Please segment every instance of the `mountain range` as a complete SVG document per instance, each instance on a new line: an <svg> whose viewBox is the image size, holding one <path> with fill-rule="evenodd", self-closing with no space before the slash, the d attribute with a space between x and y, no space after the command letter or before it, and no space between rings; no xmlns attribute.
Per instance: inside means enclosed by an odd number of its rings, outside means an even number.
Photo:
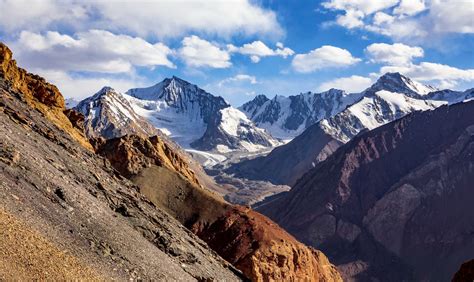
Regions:
<svg viewBox="0 0 474 282"><path fill-rule="evenodd" d="M268 155L242 161L231 166L227 172L242 178L270 181L275 184L283 184L292 185L307 171L318 163L324 160L341 145L349 141L358 134L366 130L370 130L400 118L411 112L431 110L443 105L470 99L474 97L474 88L463 92L447 90L440 91L428 86L422 85L398 73L387 73L381 77L370 87L359 94L350 94L359 98L355 102L347 106L335 115L325 118L310 126L301 134L288 143L272 150Z"/></svg>

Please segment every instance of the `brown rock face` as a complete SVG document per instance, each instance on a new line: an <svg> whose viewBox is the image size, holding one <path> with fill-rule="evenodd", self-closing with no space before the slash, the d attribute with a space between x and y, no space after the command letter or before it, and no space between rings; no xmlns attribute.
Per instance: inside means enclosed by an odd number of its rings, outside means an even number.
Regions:
<svg viewBox="0 0 474 282"><path fill-rule="evenodd" d="M45 116L59 127L70 134L73 137L83 146L91 150L91 146L80 129L73 126L71 122L65 114L65 104L64 99L57 87L49 83L43 78L37 75L29 73L24 69L17 67L16 62L13 58L11 50L4 44L0 42L0 78L3 78L11 84L12 88L22 94L22 98L31 106L37 109Z"/></svg>
<svg viewBox="0 0 474 282"><path fill-rule="evenodd" d="M230 205L219 196L202 187L198 186L184 160L157 137L152 137L148 140L137 136L125 136L121 138L108 140L98 146L97 152L107 157L116 169L136 183L142 193L157 206L164 209L209 244L212 249L243 272L249 278L254 281L289 280L326 281L341 281L341 277L335 268L322 253L300 243L270 220L254 211L243 207Z"/></svg>
<svg viewBox="0 0 474 282"><path fill-rule="evenodd" d="M7 46L0 42L0 76L11 82L13 88L24 94L26 98L30 100L34 98L47 106L62 108L65 108L64 99L56 86L53 85L46 82L45 79L37 75L31 74L25 70L17 67L16 62L13 58L11 50Z"/></svg>
<svg viewBox="0 0 474 282"><path fill-rule="evenodd" d="M472 201L474 203L474 101L448 106L444 106L433 111L419 112L358 136L338 150L325 161L319 164L300 179L291 191L258 208L258 210L273 219L300 240L325 252L333 262L346 271L346 276L362 280L378 279L385 281L413 280L418 281L448 281L462 262L471 258L474 253Z"/></svg>
<svg viewBox="0 0 474 282"><path fill-rule="evenodd" d="M248 208L235 206L227 210L225 215L218 218L215 222L199 231L197 235L205 241L222 256L243 272L253 281L343 281L336 269L321 252L308 247L299 242L266 217Z"/></svg>
<svg viewBox="0 0 474 282"><path fill-rule="evenodd" d="M138 174L144 168L150 167L151 165L162 166L175 171L191 182L199 186L199 182L194 173L189 167L186 161L167 144L157 136L150 137L146 139L135 135L128 135L120 138L110 139L101 144L96 148L98 153L109 159L114 167L122 174L128 178Z"/></svg>

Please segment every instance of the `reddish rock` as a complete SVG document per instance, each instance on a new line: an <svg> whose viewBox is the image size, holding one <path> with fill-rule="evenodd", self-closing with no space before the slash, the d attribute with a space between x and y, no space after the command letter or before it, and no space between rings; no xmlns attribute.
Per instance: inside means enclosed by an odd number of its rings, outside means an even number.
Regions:
<svg viewBox="0 0 474 282"><path fill-rule="evenodd" d="M301 280L306 281L342 281L340 275L323 253L308 247L299 242L273 222L264 216L248 208L232 205L224 201L221 197L198 185L193 173L184 159L158 137L145 138L137 136L125 136L120 138L108 140L97 140L97 152L108 158L114 167L125 176L129 178L140 188L140 192L158 207L163 208L206 242L220 255L239 269L253 281Z"/></svg>
<svg viewBox="0 0 474 282"><path fill-rule="evenodd" d="M22 98L31 106L35 108L39 111L47 118L54 123L60 128L67 132L83 146L89 149L93 149L85 137L83 130L74 126L64 112L66 109L64 99L57 87L49 83L43 78L37 75L29 73L24 69L17 67L16 62L13 58L11 50L4 44L0 42L0 78L3 78L11 84L12 88L22 94Z"/></svg>

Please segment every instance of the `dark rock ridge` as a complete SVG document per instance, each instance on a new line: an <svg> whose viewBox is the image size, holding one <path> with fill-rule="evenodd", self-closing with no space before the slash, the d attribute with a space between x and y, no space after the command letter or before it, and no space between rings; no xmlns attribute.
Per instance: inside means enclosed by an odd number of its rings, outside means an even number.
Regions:
<svg viewBox="0 0 474 282"><path fill-rule="evenodd" d="M98 280L197 280L204 281L213 279L236 281L245 278L240 272L216 254L202 241L167 213L160 209L139 193L138 188L112 168L109 162L80 145L72 132L79 132L79 128L63 122L67 119L61 104L42 97L43 92L37 93L35 88L24 89L16 86L15 76L7 76L3 71L0 81L0 225L9 227L0 231L2 237L19 238L18 233L32 234L28 241L8 240L10 245L0 251L0 276L5 265L10 266L8 277L39 279L44 278ZM5 250L24 250L10 257L4 256ZM58 101L63 101L60 92L53 92ZM72 264L51 265L61 260ZM37 81L45 83L43 78L33 77ZM19 75L27 80L29 75ZM46 89L57 89L48 85ZM48 115L48 111L53 112L54 116ZM21 261L17 265L11 261ZM55 273L47 273L51 269Z"/></svg>
<svg viewBox="0 0 474 282"><path fill-rule="evenodd" d="M345 276L365 280L375 278L385 281L415 280L420 281L446 281L452 278L461 263L472 258L474 248L472 203L474 199L474 101L441 107L435 110L413 113L401 119L367 132L361 133L303 176L289 192L276 197L267 203L262 203L258 210L273 219L302 242L323 250Z"/></svg>

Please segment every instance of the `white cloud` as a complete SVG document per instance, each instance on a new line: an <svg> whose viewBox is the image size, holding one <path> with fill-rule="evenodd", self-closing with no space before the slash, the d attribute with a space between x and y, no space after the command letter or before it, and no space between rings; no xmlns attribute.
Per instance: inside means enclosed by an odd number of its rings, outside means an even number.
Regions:
<svg viewBox="0 0 474 282"><path fill-rule="evenodd" d="M283 36L283 31L277 20L276 15L273 11L263 8L249 0L219 0L209 1L205 0L145 1L121 1L103 0L89 1L67 0L0 0L0 10L3 14L0 18L0 28L10 32L26 29L38 31L54 29L58 26L72 26L74 30L83 31L92 28L106 29L122 33L129 32L136 35L143 36L153 35L159 37L179 37L191 32L202 33L224 37L235 35L255 35L277 37Z"/></svg>
<svg viewBox="0 0 474 282"><path fill-rule="evenodd" d="M435 0L431 0L431 6L429 15L434 31L439 32L470 33L474 33L474 3L470 0L449 1Z"/></svg>
<svg viewBox="0 0 474 282"><path fill-rule="evenodd" d="M178 50L179 55L188 66L193 67L227 68L231 66L230 57L229 53L225 50L220 49L216 44L210 42L200 38L195 35L190 36L186 37L182 40L182 48Z"/></svg>
<svg viewBox="0 0 474 282"><path fill-rule="evenodd" d="M430 82L440 87L446 86L453 87L462 82L474 82L474 69L460 69L450 66L436 63L426 62L421 62L419 65L413 64L405 66L383 66L380 71L381 74L389 72L399 72L409 77L419 81Z"/></svg>
<svg viewBox="0 0 474 282"><path fill-rule="evenodd" d="M239 47L230 44L228 47L229 52L235 53L239 53L241 54L250 56L252 62L257 63L260 61L261 57L274 56L280 56L286 58L294 54L294 51L289 48L285 47L280 41L276 45L277 48L275 50L270 48L261 41L253 41L255 42L244 44L243 46Z"/></svg>
<svg viewBox="0 0 474 282"><path fill-rule="evenodd" d="M0 18L0 28L9 33L26 29L31 30L36 30L43 29L61 22L66 22L76 26L88 18L85 5L74 5L72 1L38 0L0 0L0 10L2 14Z"/></svg>
<svg viewBox="0 0 474 282"><path fill-rule="evenodd" d="M443 38L446 34L453 33L474 33L474 26L473 22L474 14L474 6L471 0L461 0L457 1L449 0L432 0L428 1L422 0L387 0L383 1L361 0L330 0L321 5L327 9L344 11L343 13L336 16L335 23L349 29L353 29L358 28L387 36L397 41L408 42L412 42L431 41L435 38Z"/></svg>
<svg viewBox="0 0 474 282"><path fill-rule="evenodd" d="M226 84L230 83L239 82L248 82L251 84L256 84L257 82L257 80L255 76L253 76L245 74L239 74L232 77L230 77L220 81L218 84L219 87L221 87Z"/></svg>
<svg viewBox="0 0 474 282"><path fill-rule="evenodd" d="M342 89L350 93L355 93L360 92L366 89L373 83L373 79L366 77L354 75L353 76L347 77L337 78L323 83L318 87L319 91L326 91L331 88Z"/></svg>
<svg viewBox="0 0 474 282"><path fill-rule="evenodd" d="M390 24L394 22L395 18L395 17L392 16L383 12L377 12L374 16L373 21L376 26L380 26L386 24Z"/></svg>
<svg viewBox="0 0 474 282"><path fill-rule="evenodd" d="M292 63L292 67L298 72L307 73L315 71L320 69L327 68L331 68L344 67L349 66L355 64L361 60L361 59L353 57L351 53L347 50L332 46L325 45L317 49L315 49L305 54L298 54L294 56Z"/></svg>
<svg viewBox="0 0 474 282"><path fill-rule="evenodd" d="M391 65L406 65L412 62L413 58L420 57L424 57L424 52L422 48L414 46L414 47L399 43L392 44L380 43L375 43L366 47L365 51L369 58L371 62L378 63L385 63Z"/></svg>
<svg viewBox="0 0 474 282"><path fill-rule="evenodd" d="M395 6L400 0L376 0L378 1L370 0L331 0L323 3L322 2L322 6L328 9L339 10L344 10L346 11L351 10L360 11L367 15L382 10Z"/></svg>
<svg viewBox="0 0 474 282"><path fill-rule="evenodd" d="M336 21L336 23L340 25L349 29L354 29L352 28L360 27L364 25L364 23L362 20L364 17L364 13L360 11L354 10L350 9L352 10L347 10L344 15L338 15Z"/></svg>
<svg viewBox="0 0 474 282"><path fill-rule="evenodd" d="M106 76L98 77L88 77L72 76L65 72L52 70L40 69L31 69L32 72L41 75L48 81L56 85L63 95L67 98L83 99L92 95L105 86L110 86L117 90L117 91L124 92L131 88L150 85L151 84L141 77L124 77L120 78L116 77L104 77Z"/></svg>
<svg viewBox="0 0 474 282"><path fill-rule="evenodd" d="M161 66L174 67L174 64L167 57L173 52L168 47L161 43L152 44L140 38L123 35L118 35L102 30L89 30L91 31L77 33L74 37L50 31L44 34L34 33L27 31L21 32L19 39L11 45L12 48L21 64L29 68L39 68L64 71L78 71L112 73L117 73L130 72L134 66L150 67Z"/></svg>
<svg viewBox="0 0 474 282"><path fill-rule="evenodd" d="M394 10L394 14L412 16L417 14L425 10L426 8L424 1L425 0L401 0L400 4Z"/></svg>

